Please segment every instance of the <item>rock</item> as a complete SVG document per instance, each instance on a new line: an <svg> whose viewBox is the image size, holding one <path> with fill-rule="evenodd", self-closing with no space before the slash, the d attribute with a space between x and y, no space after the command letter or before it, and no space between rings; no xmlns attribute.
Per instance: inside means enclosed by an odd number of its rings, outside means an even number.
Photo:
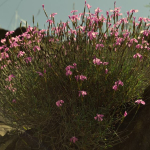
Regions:
<svg viewBox="0 0 150 150"><path fill-rule="evenodd" d="M15 150L23 150L21 149L26 150L36 149L41 150L50 150L52 149L48 149L43 143L40 143L40 142L37 138L32 135L36 132L37 132L37 131L33 129L29 129L31 130L28 130L21 135L19 139L16 143L16 145Z"/></svg>
<svg viewBox="0 0 150 150"><path fill-rule="evenodd" d="M18 139L18 135L14 134L15 133L11 134L8 133L4 136L0 136L0 150L16 150L14 149L15 147L15 143L16 143Z"/></svg>
<svg viewBox="0 0 150 150"><path fill-rule="evenodd" d="M149 150L150 148L150 126L149 128L150 122L150 86L148 86L145 90L143 95L143 99L141 100L145 101L145 105L141 105L135 117L132 121L130 120L132 119L137 109L137 107L132 110L131 113L126 116L123 123L121 125L118 131L119 132L124 131L126 127L127 132L125 133L126 135L129 134L126 140L113 147L108 149L109 150ZM129 124L130 121L131 121L131 123ZM130 125L129 126L127 126L128 124Z"/></svg>
<svg viewBox="0 0 150 150"><path fill-rule="evenodd" d="M13 128L9 126L2 123L0 123L0 136L4 136L6 133L11 131L12 129L13 131Z"/></svg>

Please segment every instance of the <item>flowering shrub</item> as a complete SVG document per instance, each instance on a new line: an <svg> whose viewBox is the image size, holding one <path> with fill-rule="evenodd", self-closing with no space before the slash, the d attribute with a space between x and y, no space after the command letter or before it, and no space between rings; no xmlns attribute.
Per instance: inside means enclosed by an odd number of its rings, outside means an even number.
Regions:
<svg viewBox="0 0 150 150"><path fill-rule="evenodd" d="M0 49L6 50L1 55L1 101L7 110L7 115L12 121L18 123L10 125L19 128L24 128L25 125L34 128L38 129L39 132L34 135L43 140L48 147L67 149L75 148L80 149L87 149L107 148L113 146L115 142L120 142L121 136L114 127L118 122L120 125L128 114L129 109L122 110L119 108L129 102L132 107L137 107L137 111L141 105L145 105L145 103L141 98L143 92L145 87L143 83L147 83L149 79L145 76L146 69L149 65L149 43L144 40L144 36L149 34L148 28L141 32L142 20L146 23L150 19L139 17L140 24L135 23L135 16L133 23L133 33L131 34L125 27L133 15L138 10L133 10L127 12L128 18L123 18L118 21L118 17L121 15L119 7L115 7L111 16L106 11L107 19L102 15L98 16L101 11L99 8L95 9L95 14L90 13L91 6L85 2L84 12L78 15L68 16L76 30L70 29L68 22L59 24L59 27L52 27L54 23L54 16L58 13L53 13L47 21L49 23L48 32L51 26L51 31L55 38L50 38L48 43L43 43L42 40L45 35L43 29L39 32L30 27L27 28L27 32L23 34L24 38L21 42L18 37L10 39L10 48L3 45ZM103 34L102 27L104 22L106 22L106 30ZM89 16L85 16L85 11L86 5L89 11ZM77 26L77 20L79 20L82 15L82 23ZM62 41L63 36L67 36L67 41ZM44 5L42 5L45 15L48 17L45 11ZM78 11L76 9L70 12L73 13ZM114 25L109 21L114 20ZM119 33L119 27L121 27L121 33ZM5 38L1 42L5 44ZM148 23L145 28L150 25ZM12 34L8 32L6 35ZM20 52L20 44L22 48ZM107 38L109 35L109 41Z"/></svg>

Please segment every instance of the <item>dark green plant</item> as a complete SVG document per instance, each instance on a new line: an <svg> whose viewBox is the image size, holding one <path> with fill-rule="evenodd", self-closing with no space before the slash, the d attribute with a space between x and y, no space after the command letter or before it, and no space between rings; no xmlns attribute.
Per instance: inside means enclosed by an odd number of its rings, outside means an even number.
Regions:
<svg viewBox="0 0 150 150"><path fill-rule="evenodd" d="M55 20L53 15L48 21L49 23L47 34L51 28L51 38L47 41L42 40L45 36L42 30L37 34L34 28L28 27L28 36L24 37L23 41L13 42L21 45L24 52L21 57L17 57L20 50L18 46L11 47L8 52L11 63L8 64L8 60L3 57L3 61L0 62L0 66L8 65L0 70L1 77L0 81L1 83L0 100L7 112L6 116L10 118L12 122L11 126L24 129L28 127L36 129L40 132L35 132L35 136L44 142L47 147L51 146L55 149L83 149L87 149L108 148L121 141L121 134L117 132L114 127L117 123L120 125L123 121L129 110L122 111L122 107L128 102L132 108L138 105L137 109L145 102L141 100L144 89L147 85L142 84L148 82L149 80L145 73L146 69L149 65L149 55L147 43L142 43L142 38L135 38L142 35L140 27L141 21L138 26L133 25L133 32L126 37L127 33L124 29L126 21L118 23L118 12L114 11L114 16L107 15L106 24L106 30L104 33L102 29L104 18L97 23L85 17L85 6L80 26L82 27L77 28L77 23L72 20L72 22L75 27L77 33L76 42L74 33L69 34L70 28L66 21L66 29L64 24L60 23L58 29L57 33L52 30L56 25L50 22ZM116 24L116 27L110 28L109 26L111 17L113 19L112 23ZM15 89L6 89L6 85L10 86L10 82ZM25 59L30 56L33 60L27 63ZM135 10L131 10L133 11L127 19L127 21L131 19ZM4 80L9 77L11 82ZM145 48L140 49L138 44ZM48 17L43 6L44 13ZM73 138L77 140L72 143ZM95 13L96 17L100 13ZM120 28L120 33L116 30ZM82 29L84 24L85 30ZM100 31L96 33L97 29Z"/></svg>

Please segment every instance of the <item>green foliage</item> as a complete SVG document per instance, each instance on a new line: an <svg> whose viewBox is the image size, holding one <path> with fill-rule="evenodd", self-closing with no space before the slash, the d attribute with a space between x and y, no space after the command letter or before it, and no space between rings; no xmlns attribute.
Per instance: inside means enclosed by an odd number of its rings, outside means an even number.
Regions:
<svg viewBox="0 0 150 150"><path fill-rule="evenodd" d="M135 41L128 47L129 42L127 38L124 38L122 42L117 43L117 38L114 33L107 33L106 35L100 31L96 38L91 39L84 33L78 34L76 41L74 41L74 35L69 36L66 32L62 30L61 34L48 39L38 36L33 30L28 32L32 39L24 38L25 44L21 47L25 54L21 57L17 57L20 50L18 47L13 47L8 51L9 57L12 62L5 68L0 71L1 77L0 81L1 83L0 101L4 103L6 109L9 109L8 114L12 121L17 123L17 125L11 125L11 126L24 129L24 125L37 129L39 132L34 135L45 141L47 141L59 149L60 146L64 148L66 147L70 148L87 149L100 147L105 148L109 146L112 146L114 141L120 142L121 135L113 128L117 123L122 124L124 117L123 113L128 109L120 109L128 102L132 108L136 106L134 99L140 99L145 87L143 83L147 83L150 79L145 75L146 68L149 64L149 55L145 48L141 49L136 48L137 44ZM10 82L17 90L13 92L5 88L8 83L9 82L4 80L10 75L15 75ZM92 31L91 29L93 26L95 33L98 28L102 29L102 21L89 28L89 22L85 22L86 31ZM129 37L132 38L136 38L141 34L137 27ZM71 66L76 63L76 67L69 69L73 73L70 75L66 75L66 66ZM70 145L69 139L73 136L78 136L78 142ZM99 121L93 118L98 114L104 115L103 120ZM123 82L123 85L119 85L118 89L114 91L114 86L117 81ZM77 75L82 75L88 78L86 80L76 80ZM30 56L34 59L28 64L23 59ZM104 63L99 65L93 63L95 58L99 59ZM144 57L141 62L139 57L135 58L132 57L138 53ZM55 103L62 99L64 102L59 108ZM87 95L79 96L79 91L86 91ZM105 46L98 49L96 48L97 44L102 44ZM6 63L5 59L0 63L2 67ZM66 40L62 41L63 34L66 34ZM137 39L138 43L142 44L142 39ZM123 34L120 33L118 37L123 38ZM70 27L66 25L67 31ZM15 103L11 101L15 99ZM55 40L53 42L48 40ZM31 43L27 43L31 40ZM124 29L122 25L122 30Z"/></svg>

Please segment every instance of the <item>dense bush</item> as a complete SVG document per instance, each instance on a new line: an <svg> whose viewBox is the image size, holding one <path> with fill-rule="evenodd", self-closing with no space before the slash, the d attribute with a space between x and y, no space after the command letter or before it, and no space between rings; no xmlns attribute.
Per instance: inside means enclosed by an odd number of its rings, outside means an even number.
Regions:
<svg viewBox="0 0 150 150"><path fill-rule="evenodd" d="M42 41L45 31L42 30L37 33L32 27L28 27L27 31L22 40L13 41L7 52L7 57L1 54L4 60L0 62L2 67L0 80L1 84L1 101L7 110L7 117L18 124L10 124L14 127L26 129L25 126L39 130L34 135L43 141L47 147L66 149L76 148L79 149L89 149L106 148L111 147L115 143L120 142L121 134L117 133L116 124L118 128L128 113L128 108L135 107L139 108L140 105L145 103L141 98L143 92L149 80L145 73L146 69L149 65L149 47L146 40L144 44L143 36L150 33L146 30L141 34L141 27L142 19L138 25L133 20L133 34L127 31L124 26L131 18L136 10L131 10L127 18L123 18L118 21L119 11L118 7L113 10L113 14L110 16L107 10L107 19L102 16L97 16L101 11L98 7L95 11L95 16L92 17L89 9L91 6L85 2L85 7L87 6L89 11L89 16L85 18L85 8L83 13L79 13L82 18L82 23L77 26L76 22L79 17L75 15L69 16L76 30L71 30L67 23L60 23L59 27L52 27L55 13L50 15L51 19L48 19L49 25L48 30L51 26L52 38ZM103 21L106 21L106 32L102 32ZM129 107L124 107L122 112L122 107L128 103ZM20 52L19 45L22 45L23 49ZM113 17L114 27L110 22ZM68 40L61 41L64 36ZM4 38L1 43L5 43ZM120 33L119 33L119 27L121 27ZM43 4L43 9L46 14ZM71 13L77 11L73 10ZM4 50L5 47L0 48ZM7 60L8 57L11 61ZM74 34L76 34L76 39Z"/></svg>

